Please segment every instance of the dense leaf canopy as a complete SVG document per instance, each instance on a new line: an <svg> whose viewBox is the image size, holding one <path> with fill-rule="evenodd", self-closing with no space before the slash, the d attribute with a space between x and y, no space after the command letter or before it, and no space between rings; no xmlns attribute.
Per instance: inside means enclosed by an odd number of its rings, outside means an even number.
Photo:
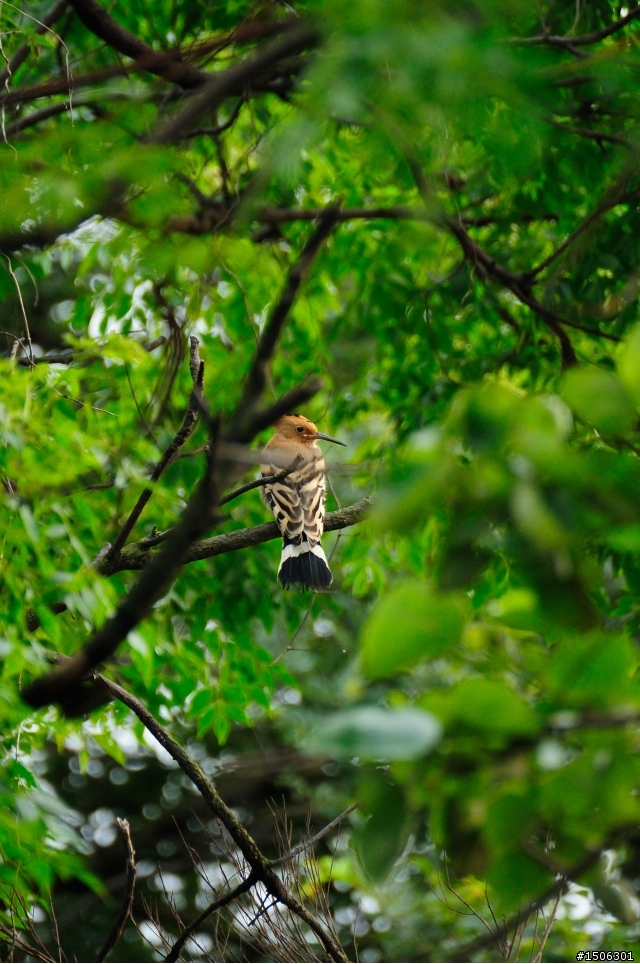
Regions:
<svg viewBox="0 0 640 964"><path fill-rule="evenodd" d="M638 642L640 638L640 139L640 10L603 1L415 3L405 0L296 3L60 0L50 9L1 3L0 286L0 714L0 939L17 960L95 959L403 960L573 959L580 950L631 951L640 933L640 689ZM335 577L331 593L283 592L276 579L281 542L255 487L223 499L252 478L274 420L295 406L347 448L329 447L326 550ZM274 866L268 861L351 806L352 810L301 858ZM138 885L131 895L115 819L128 820L138 863ZM240 885L239 901L183 930L216 897Z"/></svg>

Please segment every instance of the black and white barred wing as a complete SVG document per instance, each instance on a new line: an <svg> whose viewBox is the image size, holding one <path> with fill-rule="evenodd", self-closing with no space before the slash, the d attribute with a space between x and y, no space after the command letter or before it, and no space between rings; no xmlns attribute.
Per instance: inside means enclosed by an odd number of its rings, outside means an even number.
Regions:
<svg viewBox="0 0 640 964"><path fill-rule="evenodd" d="M263 497L266 504L271 510L286 543L300 543L304 532L304 514L296 484L291 475L279 482L267 485L262 488ZM282 470L276 466L268 465L261 465L261 475L266 476L276 474Z"/></svg>
<svg viewBox="0 0 640 964"><path fill-rule="evenodd" d="M263 487L264 500L274 514L283 538L283 547L278 574L279 580L285 589L295 585L316 591L326 589L331 585L332 578L326 558L320 542L323 531L325 490L324 483L324 462L314 458L280 482ZM261 465L262 476L275 474L281 470L276 467Z"/></svg>

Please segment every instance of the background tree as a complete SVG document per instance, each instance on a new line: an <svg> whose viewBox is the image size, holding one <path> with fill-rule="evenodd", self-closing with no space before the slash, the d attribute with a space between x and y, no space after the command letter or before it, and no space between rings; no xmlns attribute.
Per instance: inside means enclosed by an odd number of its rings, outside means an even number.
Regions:
<svg viewBox="0 0 640 964"><path fill-rule="evenodd" d="M592 949L631 952L640 930L638 595L640 588L640 328L637 9L607 2L413 4L409 2L207 3L60 1L53 6L2 4L0 278L2 480L0 562L2 763L0 825L0 931L6 959L153 960L558 960ZM279 541L252 481L260 448L279 414L299 409L349 447L329 452L328 552L335 580L331 594L283 593L276 581Z"/></svg>

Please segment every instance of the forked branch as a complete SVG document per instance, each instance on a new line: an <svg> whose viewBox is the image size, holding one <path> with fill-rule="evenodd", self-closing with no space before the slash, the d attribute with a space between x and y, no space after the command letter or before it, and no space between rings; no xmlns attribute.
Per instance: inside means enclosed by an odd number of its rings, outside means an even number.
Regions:
<svg viewBox="0 0 640 964"><path fill-rule="evenodd" d="M329 208L307 243L298 261L292 266L283 294L265 328L251 369L228 430L222 433L220 416L206 417L210 438L206 470L177 524L160 550L153 557L113 614L90 638L77 655L24 688L23 699L36 708L53 702L66 703L73 713L73 696L78 687L92 670L111 656L126 637L149 613L155 602L163 595L179 573L190 549L211 527L217 519L217 508L223 493L245 470L245 465L228 454L235 445L249 443L257 433L289 410L289 406L309 399L321 387L317 381L293 390L266 410L257 411L266 378L266 367L276 347L278 338L313 259L335 223L335 211ZM196 385L192 394L197 407L206 412L206 405Z"/></svg>
<svg viewBox="0 0 640 964"><path fill-rule="evenodd" d="M240 851L251 870L250 880L260 881L274 898L286 907L311 929L323 946L330 960L338 962L349 961L334 934L313 916L295 896L291 894L280 877L273 868L274 864L261 851L254 839L223 800L200 766L168 732L161 726L143 703L120 686L97 673L93 678L107 689L111 695L129 708L170 755L199 790L206 805L215 818L221 822ZM166 960L175 960L177 956Z"/></svg>
<svg viewBox="0 0 640 964"><path fill-rule="evenodd" d="M135 860L135 852L131 838L128 820L117 818L117 825L125 846L126 854L126 878L125 891L119 912L115 922L104 944L96 957L96 963L104 962L120 940L125 926L132 910L137 872Z"/></svg>

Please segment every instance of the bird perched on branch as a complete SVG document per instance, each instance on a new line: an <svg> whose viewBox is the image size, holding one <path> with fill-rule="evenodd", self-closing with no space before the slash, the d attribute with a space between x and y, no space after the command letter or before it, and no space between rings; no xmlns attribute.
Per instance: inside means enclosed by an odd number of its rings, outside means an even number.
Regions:
<svg viewBox="0 0 640 964"><path fill-rule="evenodd" d="M279 481L265 485L262 490L264 501L273 513L283 537L283 546L278 574L279 581L285 589L295 586L316 591L326 590L332 583L332 575L321 543L324 521L325 491L325 465L322 452L317 443L322 440L341 445L345 444L318 431L315 425L303 416L295 414L282 417L276 424L275 434L267 444L262 454L261 472L263 477L282 473L286 468L291 470Z"/></svg>

